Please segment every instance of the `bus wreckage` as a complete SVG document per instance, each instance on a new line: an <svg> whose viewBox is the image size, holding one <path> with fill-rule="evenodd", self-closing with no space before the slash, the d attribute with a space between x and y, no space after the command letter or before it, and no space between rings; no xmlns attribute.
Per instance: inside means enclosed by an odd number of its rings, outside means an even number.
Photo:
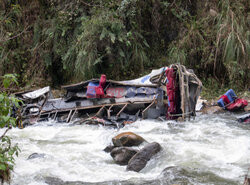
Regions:
<svg viewBox="0 0 250 185"><path fill-rule="evenodd" d="M49 86L32 92L16 93L16 96L24 102L21 110L17 111L22 118L24 126L41 121L45 121L51 119L60 122L71 122L81 124L99 124L120 127L133 122L139 119L162 119L185 120L195 116L195 107L202 88L202 84L192 70L188 70L182 65L178 64L174 64L169 67L163 67L157 70L153 70L150 74L134 80L122 81L106 80L106 75L101 75L101 79L93 79L75 84L71 85L61 86L66 92L65 97L54 99Z"/></svg>

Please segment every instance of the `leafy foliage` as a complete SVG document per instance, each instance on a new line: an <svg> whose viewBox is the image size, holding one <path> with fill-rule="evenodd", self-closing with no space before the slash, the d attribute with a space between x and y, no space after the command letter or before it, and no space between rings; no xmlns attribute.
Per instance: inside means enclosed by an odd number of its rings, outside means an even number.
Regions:
<svg viewBox="0 0 250 185"><path fill-rule="evenodd" d="M20 150L17 145L13 146L12 147L11 140L9 137L5 135L10 128L16 126L16 119L10 116L13 106L19 107L20 100L16 99L14 96L10 96L5 92L1 92L0 95L0 128L4 129L5 128L6 128L4 132L0 137L0 180L4 181L8 181L10 178L10 170L13 170L14 162L14 156L18 156L18 153ZM16 78L16 76L11 74L7 74L3 76L3 82L4 88L8 88L11 84L12 83L17 83Z"/></svg>
<svg viewBox="0 0 250 185"><path fill-rule="evenodd" d="M221 61L227 70L230 81L236 81L240 82L242 78L242 82L246 84L249 80L249 68L250 70L249 57L250 46L249 39L250 33L246 18L244 15L245 9L244 3L247 1L237 1L231 2L228 0L226 0L220 3L221 12L216 18L217 23L216 25L217 29L216 44L217 48L216 49L216 53L215 58L221 53ZM215 59L215 65L217 62Z"/></svg>
<svg viewBox="0 0 250 185"><path fill-rule="evenodd" d="M235 86L236 83L239 88L249 87L249 71L250 67L249 58L249 26L246 20L246 0L236 1L227 0L225 1L219 1L217 5L218 12L212 9L211 8L208 16L189 16L184 22L184 33L180 33L179 40L171 43L168 52L169 61L176 61L184 64L196 70L202 78L206 79L212 77L222 86L226 85Z"/></svg>
<svg viewBox="0 0 250 185"><path fill-rule="evenodd" d="M22 85L33 84L42 86L48 83L54 86L95 77L99 77L101 73L106 73L108 78L120 80L137 77L148 72L153 68L178 62L193 68L200 78L204 79L211 78L215 79L220 86L227 86L237 83L240 88L249 86L249 37L248 4L246 0L205 1L185 0L151 0L147 1L135 0L121 0L117 1L103 0L30 0L8 1L4 0L0 4L0 40L5 41L0 44L0 73L15 72L19 74L19 81Z"/></svg>

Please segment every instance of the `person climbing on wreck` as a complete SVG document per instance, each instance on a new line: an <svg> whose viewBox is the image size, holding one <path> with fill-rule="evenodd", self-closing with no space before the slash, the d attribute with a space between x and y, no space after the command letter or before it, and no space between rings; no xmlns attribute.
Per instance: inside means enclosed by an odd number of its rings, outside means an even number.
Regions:
<svg viewBox="0 0 250 185"><path fill-rule="evenodd" d="M106 75L104 74L102 74L100 78L100 79L99 83L90 82L87 88L87 98L104 98L105 96L104 90L106 83Z"/></svg>
<svg viewBox="0 0 250 185"><path fill-rule="evenodd" d="M99 86L97 87L96 88L96 94L97 98L104 98L105 94L104 90L106 82L106 75L104 74L102 74L99 82Z"/></svg>

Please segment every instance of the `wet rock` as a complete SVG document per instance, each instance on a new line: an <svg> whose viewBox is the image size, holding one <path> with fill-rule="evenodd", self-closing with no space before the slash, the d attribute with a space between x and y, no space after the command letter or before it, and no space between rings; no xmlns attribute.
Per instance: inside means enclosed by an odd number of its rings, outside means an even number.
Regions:
<svg viewBox="0 0 250 185"><path fill-rule="evenodd" d="M204 114L214 114L219 113L223 113L226 111L224 109L218 106L208 106L204 108L200 111Z"/></svg>
<svg viewBox="0 0 250 185"><path fill-rule="evenodd" d="M164 169L158 178L159 179L160 179L161 184L181 184L179 185L188 184L213 184L226 185L230 184L234 185L238 184L235 181L224 178L221 177L211 172L207 171L202 171L201 169L195 168L190 168L186 167L186 168L175 166L171 166Z"/></svg>
<svg viewBox="0 0 250 185"><path fill-rule="evenodd" d="M144 142L146 140L140 136L135 134L136 133L130 132L125 132L123 133L122 133L112 138L112 143L113 141L114 146L119 146L117 147L124 146L137 146Z"/></svg>
<svg viewBox="0 0 250 185"><path fill-rule="evenodd" d="M55 177L45 177L44 179L46 184L53 185L63 185L66 183L64 181L59 178Z"/></svg>
<svg viewBox="0 0 250 185"><path fill-rule="evenodd" d="M103 151L107 152L105 153L110 153L115 147L116 146L110 145L106 147Z"/></svg>
<svg viewBox="0 0 250 185"><path fill-rule="evenodd" d="M116 163L122 165L127 165L129 160L139 151L132 148L124 147L117 147L112 150L110 155L111 155L115 162Z"/></svg>
<svg viewBox="0 0 250 185"><path fill-rule="evenodd" d="M127 168L128 171L134 171L138 172L144 168L149 160L157 153L161 150L161 147L159 143L154 142L149 144L148 144L136 154L129 160Z"/></svg>
<svg viewBox="0 0 250 185"><path fill-rule="evenodd" d="M44 158L45 156L45 154L41 153L42 154L37 153L33 153L26 159L29 160L37 158Z"/></svg>

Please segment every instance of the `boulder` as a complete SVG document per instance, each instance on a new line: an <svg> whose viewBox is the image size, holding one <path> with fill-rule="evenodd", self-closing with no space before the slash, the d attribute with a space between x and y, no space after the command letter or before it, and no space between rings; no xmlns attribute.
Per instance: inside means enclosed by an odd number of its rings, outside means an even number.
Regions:
<svg viewBox="0 0 250 185"><path fill-rule="evenodd" d="M126 147L117 147L115 148L111 151L111 154L110 154L116 163L122 165L127 165L129 160L139 151L132 148Z"/></svg>
<svg viewBox="0 0 250 185"><path fill-rule="evenodd" d="M37 153L33 153L26 159L29 160L37 158L44 158L45 156L45 154L41 153L42 154Z"/></svg>
<svg viewBox="0 0 250 185"><path fill-rule="evenodd" d="M110 145L106 147L103 151L107 152L105 153L110 153L115 147L116 146Z"/></svg>
<svg viewBox="0 0 250 185"><path fill-rule="evenodd" d="M204 108L200 111L204 114L209 114L222 113L226 111L222 108L218 106L208 106Z"/></svg>
<svg viewBox="0 0 250 185"><path fill-rule="evenodd" d="M149 160L157 153L161 150L161 147L159 143L154 142L149 144L148 144L143 148L129 160L127 168L128 171L134 171L138 172L144 168Z"/></svg>
<svg viewBox="0 0 250 185"><path fill-rule="evenodd" d="M134 134L136 133L130 132L126 132L122 133L112 138L112 143L113 141L114 146L120 147L121 146L137 146L141 144L141 143L145 141L146 140L141 137L141 136Z"/></svg>

